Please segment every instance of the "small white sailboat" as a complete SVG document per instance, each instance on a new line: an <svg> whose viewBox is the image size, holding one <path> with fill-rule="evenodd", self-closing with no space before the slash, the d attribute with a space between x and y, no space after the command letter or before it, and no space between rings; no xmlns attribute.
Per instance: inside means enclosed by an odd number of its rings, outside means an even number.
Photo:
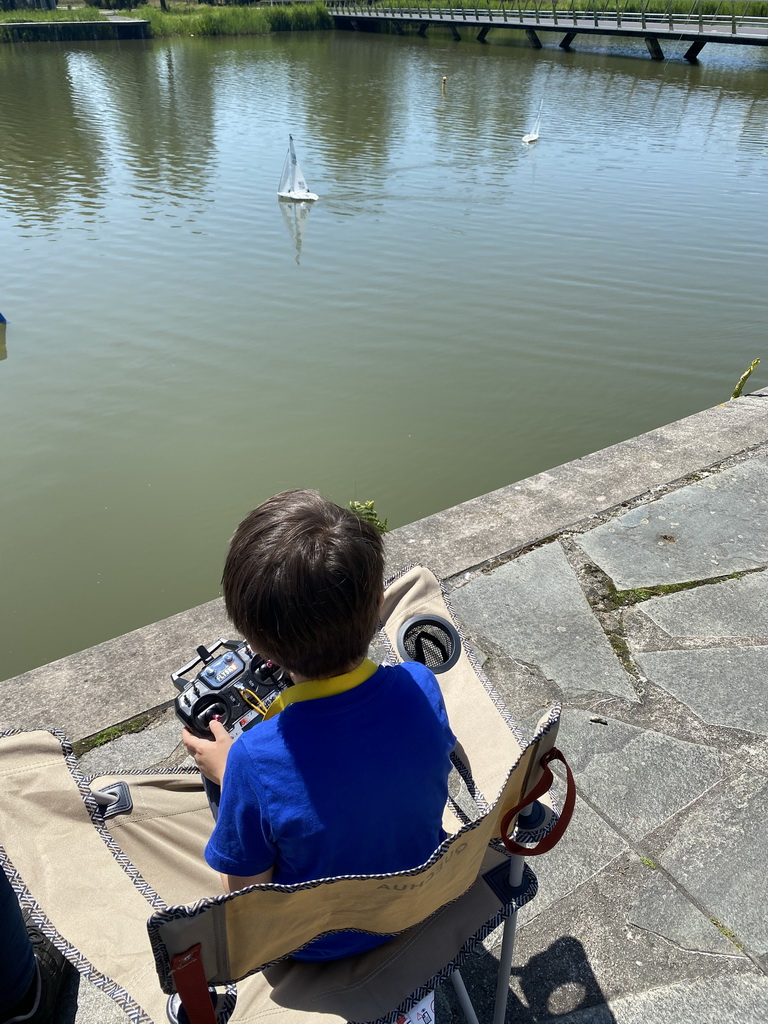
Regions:
<svg viewBox="0 0 768 1024"><path fill-rule="evenodd" d="M319 197L308 190L304 177L297 159L292 136L289 134L289 146L277 194L280 198L302 202L316 201Z"/></svg>
<svg viewBox="0 0 768 1024"><path fill-rule="evenodd" d="M535 123L532 131L522 137L522 142L528 144L538 141L539 137L541 118L541 112L543 103L543 99L540 104Z"/></svg>

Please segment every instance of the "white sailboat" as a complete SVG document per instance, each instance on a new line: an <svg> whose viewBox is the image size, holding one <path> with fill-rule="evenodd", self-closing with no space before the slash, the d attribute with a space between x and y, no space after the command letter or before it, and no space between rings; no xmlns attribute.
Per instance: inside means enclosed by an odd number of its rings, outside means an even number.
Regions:
<svg viewBox="0 0 768 1024"><path fill-rule="evenodd" d="M319 196L307 190L307 185L297 159L292 136L289 135L289 146L277 194L280 198L302 202L318 200Z"/></svg>
<svg viewBox="0 0 768 1024"><path fill-rule="evenodd" d="M535 142L539 139L539 135L541 119L541 112L543 103L543 99L540 104L536 120L532 131L522 137L522 142L528 144Z"/></svg>

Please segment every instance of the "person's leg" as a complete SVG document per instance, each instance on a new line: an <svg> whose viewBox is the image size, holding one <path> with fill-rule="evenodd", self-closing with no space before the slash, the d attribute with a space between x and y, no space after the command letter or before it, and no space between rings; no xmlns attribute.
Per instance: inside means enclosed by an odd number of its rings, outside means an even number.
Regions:
<svg viewBox="0 0 768 1024"><path fill-rule="evenodd" d="M31 1009L35 993L37 972L33 949L17 899L5 874L0 871L0 948L0 1021L13 1017L27 996Z"/></svg>
<svg viewBox="0 0 768 1024"><path fill-rule="evenodd" d="M27 909L22 913L15 895L5 874L0 869L0 1024L56 1024L57 1002L63 983L74 971L73 967L34 924Z"/></svg>

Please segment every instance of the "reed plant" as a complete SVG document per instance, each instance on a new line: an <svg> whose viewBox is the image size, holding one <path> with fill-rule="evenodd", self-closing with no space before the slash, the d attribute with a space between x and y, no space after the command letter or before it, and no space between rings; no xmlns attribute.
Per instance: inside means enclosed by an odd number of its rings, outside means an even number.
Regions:
<svg viewBox="0 0 768 1024"><path fill-rule="evenodd" d="M90 7L85 7L73 10L63 9L48 10L34 9L0 10L0 23L15 22L83 22L98 21L105 20L104 15L97 9Z"/></svg>
<svg viewBox="0 0 768 1024"><path fill-rule="evenodd" d="M256 35L287 31L306 31L333 28L333 21L324 4L318 2L285 6L216 6L200 4L173 4L168 11L163 11L153 5L145 4L135 9L135 16L148 20L150 24L150 33L153 37L184 36L223 36Z"/></svg>

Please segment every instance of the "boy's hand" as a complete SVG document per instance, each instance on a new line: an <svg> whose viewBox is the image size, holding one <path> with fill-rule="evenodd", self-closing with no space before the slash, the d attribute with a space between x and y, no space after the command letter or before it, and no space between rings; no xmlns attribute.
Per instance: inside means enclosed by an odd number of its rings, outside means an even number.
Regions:
<svg viewBox="0 0 768 1024"><path fill-rule="evenodd" d="M209 726L213 734L213 740L204 739L196 736L184 727L182 731L182 742L204 776L221 787L223 779L229 750L234 741L221 723L215 720L211 720Z"/></svg>

